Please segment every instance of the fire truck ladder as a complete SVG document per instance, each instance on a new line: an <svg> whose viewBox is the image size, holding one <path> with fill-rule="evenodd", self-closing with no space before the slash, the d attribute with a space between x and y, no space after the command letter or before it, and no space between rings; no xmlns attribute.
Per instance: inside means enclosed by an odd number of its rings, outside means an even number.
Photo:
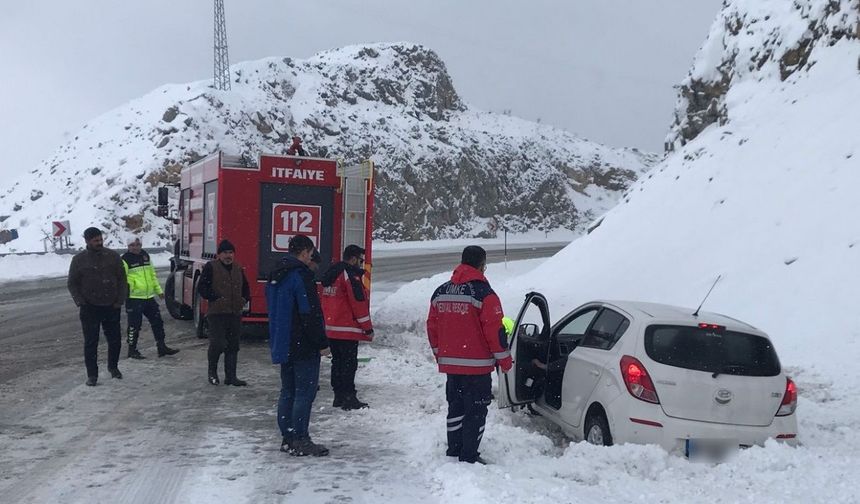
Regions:
<svg viewBox="0 0 860 504"><path fill-rule="evenodd" d="M344 217L342 240L343 246L354 244L367 249L366 239L367 233L366 225L367 205L367 199L373 174L373 162L369 160L360 164L343 167L341 174L344 179L343 201Z"/></svg>

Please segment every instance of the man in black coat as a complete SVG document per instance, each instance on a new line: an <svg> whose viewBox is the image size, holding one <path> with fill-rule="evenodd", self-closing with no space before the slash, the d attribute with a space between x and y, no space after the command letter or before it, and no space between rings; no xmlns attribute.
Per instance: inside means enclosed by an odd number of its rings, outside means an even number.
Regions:
<svg viewBox="0 0 860 504"><path fill-rule="evenodd" d="M118 369L118 363L121 347L121 308L128 295L128 287L125 270L120 255L116 252L104 247L102 232L93 226L85 230L86 249L74 256L70 266L67 282L68 289L75 303L78 307L84 339L84 357L87 370L86 386L96 386L98 378L97 358L100 328L103 328L108 347L108 370L113 378L122 379L122 374Z"/></svg>

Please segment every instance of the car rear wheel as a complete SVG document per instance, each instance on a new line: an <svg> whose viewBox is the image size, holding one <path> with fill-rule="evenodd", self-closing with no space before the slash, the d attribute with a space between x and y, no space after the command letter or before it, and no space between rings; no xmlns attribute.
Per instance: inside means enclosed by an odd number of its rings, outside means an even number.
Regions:
<svg viewBox="0 0 860 504"><path fill-rule="evenodd" d="M586 419L585 428L585 440L591 444L605 446L612 446L613 442L607 419L604 412L598 409L590 413Z"/></svg>

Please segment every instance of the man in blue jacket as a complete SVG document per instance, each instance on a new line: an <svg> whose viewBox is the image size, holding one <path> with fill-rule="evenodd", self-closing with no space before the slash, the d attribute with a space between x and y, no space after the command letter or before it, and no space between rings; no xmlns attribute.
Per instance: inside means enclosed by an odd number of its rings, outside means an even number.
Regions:
<svg viewBox="0 0 860 504"><path fill-rule="evenodd" d="M313 273L310 268L315 250L313 242L306 235L296 235L290 239L288 247L289 254L269 276L266 288L267 303L269 316L270 349L273 364L280 364L282 387L278 405L278 423L282 436L281 450L295 456L325 456L330 452L326 447L312 442L309 435L309 418L318 387L321 357L330 355L324 327L324 321Z"/></svg>

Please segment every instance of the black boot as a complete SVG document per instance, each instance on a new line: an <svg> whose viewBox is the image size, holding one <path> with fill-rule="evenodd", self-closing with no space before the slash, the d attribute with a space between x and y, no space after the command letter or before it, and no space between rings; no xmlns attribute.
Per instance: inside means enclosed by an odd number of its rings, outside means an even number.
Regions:
<svg viewBox="0 0 860 504"><path fill-rule="evenodd" d="M289 453L294 456L307 456L309 455L319 457L329 455L329 449L323 445L317 444L311 441L310 438L303 438L305 439L295 440L289 443Z"/></svg>
<svg viewBox="0 0 860 504"><path fill-rule="evenodd" d="M342 407L344 403L344 399L345 399L343 395L335 393L333 402L332 406L335 407Z"/></svg>
<svg viewBox="0 0 860 504"><path fill-rule="evenodd" d="M351 394L344 399L340 407L344 410L355 410L359 409L368 408L368 403L363 402L359 400L355 394Z"/></svg>
<svg viewBox="0 0 860 504"><path fill-rule="evenodd" d="M133 359L142 359L146 358L137 350L137 345L139 336L139 332L130 327L129 327L127 332L127 336L128 352L127 357Z"/></svg>
<svg viewBox="0 0 860 504"><path fill-rule="evenodd" d="M210 384L214 385L218 385L220 382L217 372L218 364L218 357L213 361L210 357L208 368L208 380Z"/></svg>
<svg viewBox="0 0 860 504"><path fill-rule="evenodd" d="M161 357L165 356L174 355L180 351L177 349L173 349L169 347L165 344L163 340L158 342L157 341L157 346L158 356Z"/></svg>
<svg viewBox="0 0 860 504"><path fill-rule="evenodd" d="M224 385L242 386L246 386L248 382L238 379L236 375L237 363L237 359L238 355L237 352L229 352L225 354L225 376Z"/></svg>

